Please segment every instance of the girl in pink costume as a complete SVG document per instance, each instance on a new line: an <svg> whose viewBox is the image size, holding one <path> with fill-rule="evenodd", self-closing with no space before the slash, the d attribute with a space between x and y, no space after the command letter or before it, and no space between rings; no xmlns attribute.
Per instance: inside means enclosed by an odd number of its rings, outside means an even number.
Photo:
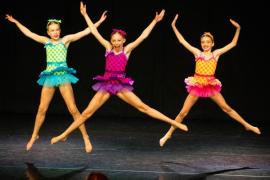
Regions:
<svg viewBox="0 0 270 180"><path fill-rule="evenodd" d="M11 22L15 24L24 35L36 41L45 45L47 58L46 56L47 65L46 69L41 73L38 81L38 84L42 86L40 104L36 115L34 129L31 138L28 142L26 146L26 150L30 150L35 142L39 137L39 131L45 119L46 113L53 97L55 93L56 89L59 89L62 96L67 106L67 107L75 122L81 115L75 103L73 91L71 83L75 83L79 80L73 75L77 72L72 68L68 68L66 60L68 48L71 42L74 42L91 33L89 28L74 34L67 35L62 38L60 37L61 31L60 26L61 20L49 19L47 25L47 33L49 37L39 35L32 32L18 21L10 15L6 15L6 19ZM85 151L89 153L92 151L92 146L84 124L82 124L79 128L82 134L84 140L85 146ZM106 18L106 12L104 12L99 21L95 25L97 28Z"/></svg>
<svg viewBox="0 0 270 180"><path fill-rule="evenodd" d="M236 31L233 40L228 44L222 48L212 51L214 44L214 38L208 31L202 35L200 40L201 42L202 51L190 45L184 38L175 26L178 15L176 15L171 25L179 42L188 50L195 56L195 60L196 64L194 76L186 78L185 81L187 90L189 93L180 112L174 120L181 123L192 107L200 97L208 97L212 99L220 108L232 118L244 126L246 130L249 130L257 134L260 134L260 130L247 122L233 109L227 104L220 92L221 90L221 82L215 78L215 72L218 60L220 56L231 49L236 46L239 37L240 31L240 25L234 20L230 19L231 24L236 28ZM175 130L175 128L171 127L164 137L160 139L160 146L163 146L170 137Z"/></svg>
<svg viewBox="0 0 270 180"><path fill-rule="evenodd" d="M156 119L169 123L174 126L183 130L186 131L188 130L186 125L177 122L169 118L158 111L150 107L142 102L132 91L133 87L132 88L133 81L131 78L125 77L125 68L128 61L129 56L132 50L136 47L145 39L146 39L156 24L157 23L162 20L162 19L166 10L162 10L158 15L158 12L153 20L138 38L124 47L126 34L123 30L117 29L113 29L110 42L104 39L99 33L92 22L88 15L86 11L86 5L81 4L80 10L93 34L100 43L105 47L106 51L105 58L106 56L106 61L105 74L102 76L98 76L93 79L100 81L93 86L93 89L97 91L87 107L82 114L82 118L75 122L71 124L69 128L65 132L60 135L56 137L52 138L51 143L53 144L63 139L69 135L73 131L77 128L90 117L108 100L111 95L115 95L124 101L138 109L140 111Z"/></svg>

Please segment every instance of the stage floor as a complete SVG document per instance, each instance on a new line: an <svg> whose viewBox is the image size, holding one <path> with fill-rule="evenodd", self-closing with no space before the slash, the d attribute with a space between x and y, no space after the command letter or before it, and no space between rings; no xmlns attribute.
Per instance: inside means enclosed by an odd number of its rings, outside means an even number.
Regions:
<svg viewBox="0 0 270 180"><path fill-rule="evenodd" d="M25 146L32 133L34 115L12 115L1 115L0 140L0 179L6 180L13 179L74 179L86 180L90 174L95 175L97 179L134 180L175 180L190 179L194 180L209 179L234 180L251 179L270 179L270 123L261 122L256 124L263 131L260 136L244 130L242 126L230 119L194 119L185 121L189 128L189 132L176 131L171 139L161 148L158 141L169 128L167 124L147 117L133 118L125 118L109 117L100 118L94 117L86 122L86 126L94 148L91 154L85 153L83 141L79 131L75 131L66 141L50 146L50 139L65 130L71 122L71 117L63 115L48 115L40 132L40 137L29 152L25 151Z"/></svg>

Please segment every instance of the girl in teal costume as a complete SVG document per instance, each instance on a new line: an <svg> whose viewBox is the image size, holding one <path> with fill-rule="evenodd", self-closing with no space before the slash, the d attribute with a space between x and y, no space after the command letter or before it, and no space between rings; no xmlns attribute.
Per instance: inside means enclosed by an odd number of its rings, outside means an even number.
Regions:
<svg viewBox="0 0 270 180"><path fill-rule="evenodd" d="M77 72L73 68L69 68L66 62L67 50L70 43L78 40L87 35L91 33L90 28L87 28L84 30L74 34L67 35L62 38L60 36L61 31L60 26L61 20L52 19L48 20L47 27L47 33L50 38L36 34L32 32L18 21L10 15L6 15L6 19L15 24L24 35L36 41L45 45L46 50L47 62L47 66L45 70L41 73L39 77L38 84L42 86L41 96L38 111L36 115L34 128L31 139L29 141L26 146L27 151L31 149L34 143L39 137L39 131L45 119L45 116L50 103L57 88L59 88L61 94L67 106L67 107L75 122L81 115L75 103L75 101L72 88L71 83L75 83L79 80L73 75ZM92 150L92 146L84 124L82 124L79 128L82 134L84 140L86 152L90 153ZM95 24L97 28L106 18L106 10Z"/></svg>

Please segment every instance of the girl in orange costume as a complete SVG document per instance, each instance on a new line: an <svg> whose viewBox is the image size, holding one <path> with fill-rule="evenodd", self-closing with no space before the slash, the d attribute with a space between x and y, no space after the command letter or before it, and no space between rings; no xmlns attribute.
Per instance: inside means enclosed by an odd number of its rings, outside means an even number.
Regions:
<svg viewBox="0 0 270 180"><path fill-rule="evenodd" d="M247 122L233 109L228 105L220 92L222 84L219 80L215 78L215 72L218 60L220 56L236 46L239 36L241 27L235 20L230 19L231 24L236 28L235 34L233 39L230 43L223 47L212 51L214 44L214 38L211 33L205 32L200 38L202 51L194 47L187 42L182 35L178 30L175 25L178 18L178 14L177 14L171 24L174 32L179 42L188 50L195 56L195 60L196 64L194 76L186 78L185 81L187 90L189 93L180 112L177 116L175 120L181 123L192 107L200 97L208 97L212 99L220 108L232 118L244 126L246 130L252 131L257 134L261 134L259 128L253 126ZM160 140L160 146L163 146L166 142L172 135L175 129L172 125L168 132Z"/></svg>

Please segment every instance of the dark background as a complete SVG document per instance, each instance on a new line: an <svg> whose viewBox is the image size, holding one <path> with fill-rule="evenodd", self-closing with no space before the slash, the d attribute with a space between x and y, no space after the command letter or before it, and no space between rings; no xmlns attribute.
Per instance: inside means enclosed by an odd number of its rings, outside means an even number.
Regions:
<svg viewBox="0 0 270 180"><path fill-rule="evenodd" d="M166 13L164 19L156 25L149 37L139 46L131 54L127 68L127 75L135 80L134 91L144 102L173 118L177 115L187 95L184 82L184 78L193 74L195 65L193 55L184 48L177 40L170 25L176 13L181 14L176 25L188 42L199 48L199 41L201 34L205 31L211 31L215 38L215 48L222 47L231 41L234 35L235 29L229 21L229 17L235 20L242 26L239 40L237 46L222 56L219 60L216 76L223 84L222 93L228 103L248 121L254 123L269 121L267 110L269 95L269 46L269 8L266 1L261 0L250 2L227 0L228 1L168 0L126 1L121 0L86 0L89 15L96 22L104 10L108 10L108 16L106 20L99 28L101 34L108 40L112 28L121 28L128 32L127 43L134 41L153 19L157 10L166 9ZM36 82L41 71L45 69L45 50L42 45L24 36L15 25L4 19L6 13L11 14L24 25L37 34L46 35L46 28L47 19L54 18L62 20L62 36L80 31L87 27L85 22L79 11L79 0L38 1L20 0L1 0L0 5L1 18L0 23L1 53L1 78L0 113L20 113L35 114L38 106L41 88ZM73 86L77 104L80 111L84 109L95 92L90 88L93 84L92 77L98 74L103 74L104 68L104 49L93 36L89 35L69 46L68 59L69 66L77 70L78 83ZM140 112L114 97L109 100L94 116L145 117ZM229 118L209 99L200 99L189 114L187 118ZM68 114L66 107L58 91L49 108L48 114Z"/></svg>

